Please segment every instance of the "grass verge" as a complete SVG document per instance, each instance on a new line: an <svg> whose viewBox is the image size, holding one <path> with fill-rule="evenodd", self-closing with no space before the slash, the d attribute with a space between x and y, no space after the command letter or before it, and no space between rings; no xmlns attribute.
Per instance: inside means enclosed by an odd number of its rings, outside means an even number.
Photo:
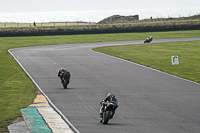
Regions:
<svg viewBox="0 0 200 133"><path fill-rule="evenodd" d="M149 67L175 75L180 77L194 81L200 83L200 64L199 60L200 54L200 41L188 41L184 42L171 42L163 43L141 44L135 45L115 46L96 48L93 49L93 50L104 53L137 63ZM178 55L179 59L179 65L172 65L171 56L175 56Z"/></svg>
<svg viewBox="0 0 200 133"><path fill-rule="evenodd" d="M21 116L19 109L26 107L33 102L36 95L34 92L36 91L35 87L23 71L18 65L13 58L9 56L7 50L12 48L23 47L36 46L43 45L64 44L79 43L94 42L113 41L136 40L143 40L152 35L154 36L154 39L173 38L200 37L200 30L194 30L192 31L186 31L164 32L159 32L137 33L129 33L107 34L101 34L79 35L74 35L52 36L45 36L23 37L1 37L0 40L0 85L0 132L5 132L7 131L6 127L11 124L11 120L15 119L16 117ZM151 44L148 46L152 46L155 44ZM182 58L180 55L181 61L182 65ZM187 68L190 69L195 69L193 68ZM174 66L177 67L179 66Z"/></svg>

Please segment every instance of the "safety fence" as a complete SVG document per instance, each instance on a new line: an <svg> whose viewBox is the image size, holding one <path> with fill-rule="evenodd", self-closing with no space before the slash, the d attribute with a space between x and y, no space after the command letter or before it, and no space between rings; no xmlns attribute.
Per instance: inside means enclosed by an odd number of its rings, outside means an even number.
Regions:
<svg viewBox="0 0 200 133"><path fill-rule="evenodd" d="M0 23L0 28L16 27L36 27L51 26L65 26L80 25L87 25L96 24L93 22L87 22L78 21L74 22L50 22L46 23L48 22L38 23L33 22L35 23Z"/></svg>

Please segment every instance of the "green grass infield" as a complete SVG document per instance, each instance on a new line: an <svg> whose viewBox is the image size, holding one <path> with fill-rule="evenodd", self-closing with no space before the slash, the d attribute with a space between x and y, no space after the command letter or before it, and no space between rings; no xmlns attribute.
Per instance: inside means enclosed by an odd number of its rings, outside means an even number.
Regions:
<svg viewBox="0 0 200 133"><path fill-rule="evenodd" d="M119 46L112 46L108 47L94 48L93 50L104 53L124 59L133 62L162 71L187 79L200 83L200 64L199 60L200 56L200 41L185 41L183 42L176 42L156 43L131 45ZM172 65L172 61L171 56L178 56L179 64L180 65Z"/></svg>

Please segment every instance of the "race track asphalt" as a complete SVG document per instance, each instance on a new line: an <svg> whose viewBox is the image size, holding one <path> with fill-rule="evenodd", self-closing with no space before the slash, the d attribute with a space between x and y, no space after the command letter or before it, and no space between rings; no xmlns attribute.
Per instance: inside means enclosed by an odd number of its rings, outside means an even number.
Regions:
<svg viewBox="0 0 200 133"><path fill-rule="evenodd" d="M15 56L51 101L73 125L80 133L100 133L104 132L115 133L178 133L182 132L195 133L200 132L200 85L180 78L145 67L139 65L134 63L103 54L90 50L91 48L95 47L116 45L137 44L143 43L143 40L138 40L136 41L100 42L96 43L70 44L66 44L20 48L10 50ZM119 106L113 119L106 125L100 124L99 121L99 103L104 99L108 92L115 94L118 99ZM56 70L61 67L66 68L71 74L71 80L68 89L63 89ZM200 40L200 38L180 38L176 39L163 39L153 40L153 42L167 42L193 40Z"/></svg>

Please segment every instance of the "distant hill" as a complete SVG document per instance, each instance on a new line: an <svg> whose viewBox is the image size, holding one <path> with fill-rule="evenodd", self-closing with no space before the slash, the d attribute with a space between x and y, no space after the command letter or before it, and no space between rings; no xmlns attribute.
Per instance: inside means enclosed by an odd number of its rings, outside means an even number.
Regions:
<svg viewBox="0 0 200 133"><path fill-rule="evenodd" d="M188 17L184 17L172 18L153 18L151 17L148 19L139 20L139 15L130 16L126 16L114 15L106 18L98 22L97 24L113 24L128 23L134 23L138 22L136 23L147 22L151 22L166 21L164 22L169 21L177 21L192 20L199 20L200 18L200 14L192 16Z"/></svg>
<svg viewBox="0 0 200 133"><path fill-rule="evenodd" d="M97 23L98 24L108 24L113 23L111 24L115 23L119 23L130 22L132 22L130 21L135 22L135 20L139 20L139 15L129 16L114 15L112 16L111 16L102 20Z"/></svg>

